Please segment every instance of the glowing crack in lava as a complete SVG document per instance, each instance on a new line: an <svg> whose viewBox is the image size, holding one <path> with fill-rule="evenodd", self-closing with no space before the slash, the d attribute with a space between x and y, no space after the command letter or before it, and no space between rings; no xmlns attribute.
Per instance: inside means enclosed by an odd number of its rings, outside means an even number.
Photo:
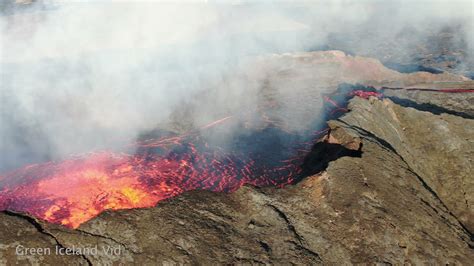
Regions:
<svg viewBox="0 0 474 266"><path fill-rule="evenodd" d="M26 213L49 222L75 228L106 210L152 207L162 200L190 190L200 189L225 192L231 192L246 184L258 186L282 186L293 182L301 172L302 161L311 148L311 137L317 137L320 133L310 134L304 137L290 133L277 127L268 126L262 129L240 129L241 134L233 137L229 147L225 149L208 141L205 135L224 128L234 117L226 117L183 135L157 138L134 143L135 150L133 154L119 153L106 151L88 154L57 162L50 162L26 166L0 176L0 209Z"/></svg>
<svg viewBox="0 0 474 266"><path fill-rule="evenodd" d="M134 155L100 152L60 162L52 162L28 166L9 173L0 179L0 184L3 189L0 195L0 209L6 209L25 212L50 222L75 228L107 209L115 210L120 209L149 207L153 206L159 201L179 194L187 190L204 189L215 191L232 191L247 183L259 186L272 185L280 185L291 182L298 171L297 167L289 161L270 169L256 167L256 162L242 154L234 154L208 145L198 134L189 136L164 138L142 144L142 151Z"/></svg>

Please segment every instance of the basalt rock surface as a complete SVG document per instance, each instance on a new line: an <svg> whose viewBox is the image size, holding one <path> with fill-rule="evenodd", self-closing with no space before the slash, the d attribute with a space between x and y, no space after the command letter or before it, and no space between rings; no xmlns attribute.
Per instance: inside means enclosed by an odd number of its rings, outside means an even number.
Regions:
<svg viewBox="0 0 474 266"><path fill-rule="evenodd" d="M474 223L473 197L474 119L447 112L431 112L416 105L407 107L387 99L364 99L355 97L349 104L349 112L339 118L328 122L330 130L314 147L305 167L324 166L319 173L305 178L301 182L281 189L244 186L237 191L229 194L204 191L191 191L161 202L153 208L112 211L105 212L74 230L46 223L23 214L8 212L0 213L0 264L62 264L66 261L73 264L100 264L114 263L146 265L161 264L295 264L299 265L364 263L417 264L456 264L467 265L474 260L473 239ZM366 86L440 88L439 82L451 82L452 86L470 88L470 84L460 75L423 73L403 74L387 69L376 60L347 56L343 53L332 51L306 54L273 56L269 61L262 61L259 68L268 72L266 86L282 88L291 85L293 92L303 91L308 79L317 81L333 91L342 82L362 84ZM425 92L409 93L399 90L392 90L390 96L418 103L429 101L430 106L465 114L474 113L469 94L438 93L434 98L422 97ZM51 248L51 255L15 255L17 245L33 248ZM56 255L56 247L82 250L97 248L97 254Z"/></svg>
<svg viewBox="0 0 474 266"><path fill-rule="evenodd" d="M474 117L474 93L451 93L431 91L433 89L441 90L440 89L454 90L459 89L470 90L474 89L474 81L466 81L466 82L450 84L451 83L431 84L418 84L416 88L411 88L411 90L400 90L396 88L386 89L384 91L385 96L390 97L394 101L406 107L411 107L419 109L428 110L431 112L453 114L461 117L473 119Z"/></svg>
<svg viewBox="0 0 474 266"><path fill-rule="evenodd" d="M453 214L470 232L474 232L474 183L473 176L474 170L473 166L474 150L474 120L446 114L434 115L428 112L420 112L410 108L403 108L388 100L382 101L363 101L356 98L351 104L352 113L340 119L339 123L361 130L368 134L384 140L391 149L402 158L427 186Z"/></svg>

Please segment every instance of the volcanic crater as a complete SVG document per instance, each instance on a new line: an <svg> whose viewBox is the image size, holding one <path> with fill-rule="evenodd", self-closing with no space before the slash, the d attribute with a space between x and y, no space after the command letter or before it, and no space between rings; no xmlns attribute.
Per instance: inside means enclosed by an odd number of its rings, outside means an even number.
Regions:
<svg viewBox="0 0 474 266"><path fill-rule="evenodd" d="M472 108L473 83L465 77L447 73L416 72L407 74L388 69L375 59L347 55L339 51L325 51L268 56L258 59L254 65L264 77L257 93L260 99L253 108L213 106L213 93L193 103L207 107L198 109L214 119L200 125L184 125L180 131L165 127L145 133L135 142L125 143L122 151L102 151L76 156L67 160L34 164L2 174L0 178L0 218L5 226L0 237L3 243L11 243L13 234L50 246L75 247L109 246L124 249L126 254L118 256L103 253L93 256L79 254L71 258L79 263L149 263L159 261L183 264L201 262L269 264L273 263L328 264L341 262L360 263L371 261L394 263L425 261L462 264L472 260L473 204L472 168L474 124L470 115ZM47 261L56 263L65 259L60 256L50 256ZM11 258L13 250L8 247L1 258ZM177 112L178 123L183 115ZM458 104L439 104L452 101Z"/></svg>

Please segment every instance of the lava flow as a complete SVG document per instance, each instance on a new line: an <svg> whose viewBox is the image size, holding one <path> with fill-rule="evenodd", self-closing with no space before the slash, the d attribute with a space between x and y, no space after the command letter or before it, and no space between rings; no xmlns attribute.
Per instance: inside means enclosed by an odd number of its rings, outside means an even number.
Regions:
<svg viewBox="0 0 474 266"><path fill-rule="evenodd" d="M92 153L60 162L51 162L27 166L8 173L0 177L0 210L9 210L26 213L49 222L75 228L106 210L152 207L158 202L186 191L200 189L225 192L231 192L246 184L258 186L282 186L293 182L301 172L300 164L311 147L311 141L289 133L276 127L269 127L259 130L243 129L241 134L233 137L228 148L224 149L207 141L205 133L225 126L234 117L226 117L202 127L198 130L182 135L152 139L135 143L136 152L132 154L109 152Z"/></svg>
<svg viewBox="0 0 474 266"><path fill-rule="evenodd" d="M301 134L285 130L276 122L272 126L267 115L263 114L261 119L270 124L262 129L250 129L243 124L239 134L230 137L226 148L209 142L206 133L218 130L235 120L234 116L225 117L186 134L151 139L134 143L137 152L130 154L104 151L85 155L58 162L51 162L27 166L0 176L0 209L26 213L49 222L75 228L106 210L152 207L161 200L172 197L187 191L199 189L224 192L231 192L246 184L257 186L283 186L294 182L301 178L303 161L315 142L326 131L316 128ZM339 92L330 96L324 96L328 119L347 111L346 106L348 99L354 96L366 98L383 96L381 92L374 89L357 90L353 88L349 91Z"/></svg>

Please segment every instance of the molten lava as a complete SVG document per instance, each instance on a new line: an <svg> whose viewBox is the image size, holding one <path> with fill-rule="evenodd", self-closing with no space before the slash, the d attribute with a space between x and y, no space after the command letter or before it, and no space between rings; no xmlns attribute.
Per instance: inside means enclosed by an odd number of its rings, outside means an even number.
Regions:
<svg viewBox="0 0 474 266"><path fill-rule="evenodd" d="M216 191L231 192L246 184L258 186L282 186L293 182L301 171L300 166L305 154L311 147L312 142L292 141L282 144L278 140L282 138L288 139L287 132L274 128L269 128L247 135L238 137L232 151L208 143L201 133L229 121L233 117L226 117L202 127L200 130L177 136L147 140L133 144L138 148L135 154L104 152L90 154L60 162L51 162L27 166L9 173L0 178L0 210L13 210L19 212L24 212L52 223L61 224L71 228L75 228L106 210L111 210L150 207L162 200L190 190L201 189ZM252 145L261 145L262 150L251 150ZM282 154L279 149L286 150Z"/></svg>

